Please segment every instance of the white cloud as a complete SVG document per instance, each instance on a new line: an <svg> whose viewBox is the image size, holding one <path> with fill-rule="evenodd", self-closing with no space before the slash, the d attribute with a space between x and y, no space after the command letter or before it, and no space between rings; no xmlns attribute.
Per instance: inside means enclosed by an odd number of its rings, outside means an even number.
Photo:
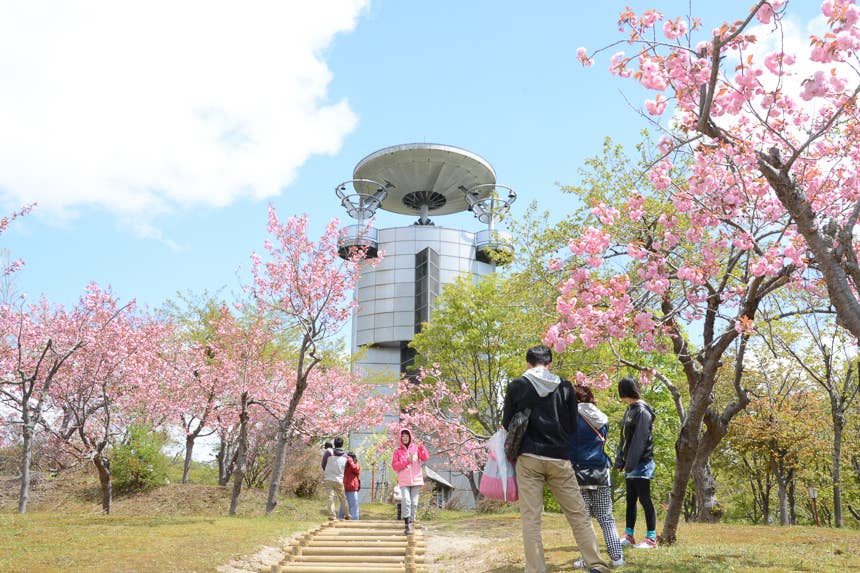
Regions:
<svg viewBox="0 0 860 573"><path fill-rule="evenodd" d="M241 196L260 198L274 196L294 179L297 168L313 154L335 153L358 120L345 100L331 102L326 91L332 75L322 56L336 33L352 30L367 0L259 1L96 1L0 0L0 198L14 205L38 200L40 213L67 216L80 206L97 206L126 217L148 215L200 205L226 206Z"/></svg>

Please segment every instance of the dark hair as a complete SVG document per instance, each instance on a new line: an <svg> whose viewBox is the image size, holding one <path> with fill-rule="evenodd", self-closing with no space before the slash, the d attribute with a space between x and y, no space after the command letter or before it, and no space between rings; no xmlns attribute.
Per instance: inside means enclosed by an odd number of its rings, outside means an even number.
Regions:
<svg viewBox="0 0 860 573"><path fill-rule="evenodd" d="M576 384L574 387L574 391L578 402L583 403L595 403L594 395L590 387L580 384Z"/></svg>
<svg viewBox="0 0 860 573"><path fill-rule="evenodd" d="M638 382L635 378L624 376L626 377L621 378L618 384L618 392L620 397L622 398L641 399L640 387Z"/></svg>
<svg viewBox="0 0 860 573"><path fill-rule="evenodd" d="M324 444L324 448L329 449L327 448L332 448L333 446L331 442L325 442Z"/></svg>
<svg viewBox="0 0 860 573"><path fill-rule="evenodd" d="M352 452L348 452L348 457L350 457L353 461L357 461L357 458L355 453L351 451Z"/></svg>
<svg viewBox="0 0 860 573"><path fill-rule="evenodd" d="M526 361L533 366L545 366L552 363L552 352L548 346L542 344L531 347L527 350L526 357Z"/></svg>
<svg viewBox="0 0 860 573"><path fill-rule="evenodd" d="M344 441L342 437L336 437L334 440L334 446L337 448L342 448L344 443Z"/></svg>

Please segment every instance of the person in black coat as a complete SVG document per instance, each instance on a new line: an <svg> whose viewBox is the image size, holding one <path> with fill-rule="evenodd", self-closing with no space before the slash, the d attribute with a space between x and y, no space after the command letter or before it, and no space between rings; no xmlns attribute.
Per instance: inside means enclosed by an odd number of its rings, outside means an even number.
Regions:
<svg viewBox="0 0 860 573"><path fill-rule="evenodd" d="M657 547L656 527L656 514L651 496L651 480L654 476L653 444L652 429L655 413L652 407L642 400L638 381L630 377L624 377L619 381L618 390L620 399L628 405L622 420L620 441L614 467L625 472L626 480L626 528L621 540L622 545L646 549L653 549ZM646 538L637 545L634 538L634 530L637 517L637 502L642 505L646 521Z"/></svg>

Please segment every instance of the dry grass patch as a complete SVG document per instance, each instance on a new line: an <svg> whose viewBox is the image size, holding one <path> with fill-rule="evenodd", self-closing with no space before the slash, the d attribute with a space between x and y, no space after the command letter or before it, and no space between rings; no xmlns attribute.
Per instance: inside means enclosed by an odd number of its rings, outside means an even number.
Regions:
<svg viewBox="0 0 860 573"><path fill-rule="evenodd" d="M115 497L111 515L102 516L96 479L85 475L67 476L40 483L27 515L14 514L17 500L5 499L0 512L0 572L125 572L154 573L215 571L218 566L235 558L254 553L263 547L322 522L325 518L321 501L282 497L273 517L264 517L265 492L252 489L243 490L238 517L228 517L230 488L193 484L170 484L147 493Z"/></svg>
<svg viewBox="0 0 860 573"><path fill-rule="evenodd" d="M673 546L662 546L655 551L630 549L624 551L628 565L621 569L624 573L643 573L647 571L666 571L678 573L719 573L730 571L749 573L785 573L789 572L840 573L847 571L860 571L860 535L856 529L835 529L800 526L787 528L726 524L681 524L680 542ZM428 525L428 555L433 561L429 569L435 573L520 573L524 567L519 516L515 514L464 517ZM544 515L543 532L548 572L574 571L573 562L580 557L567 524L560 515ZM594 523L602 553L606 554L599 526Z"/></svg>
<svg viewBox="0 0 860 573"><path fill-rule="evenodd" d="M295 521L283 515L271 518L261 517L215 517L79 514L73 515L36 513L24 515L0 515L0 571L9 572L74 571L99 573L104 572L169 572L214 571L217 566L237 556L251 553L276 539L310 526L308 522Z"/></svg>

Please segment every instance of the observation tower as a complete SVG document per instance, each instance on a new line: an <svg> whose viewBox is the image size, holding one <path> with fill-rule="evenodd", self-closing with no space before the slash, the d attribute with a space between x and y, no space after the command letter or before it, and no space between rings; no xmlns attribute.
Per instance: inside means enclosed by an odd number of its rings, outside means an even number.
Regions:
<svg viewBox="0 0 860 573"><path fill-rule="evenodd" d="M514 190L496 182L496 172L485 159L464 149L442 144L415 143L392 146L376 151L357 163L351 179L338 184L335 191L347 213L356 222L342 229L339 242L340 255L347 258L356 246L365 249L367 259L385 253L377 265L364 268L354 291L359 307L352 318L352 355L359 355L356 365L371 380L378 383L379 391L393 393L403 373L411 373L415 352L408 346L413 337L429 319L442 286L464 275L475 278L494 272L495 268L512 260L513 250L509 236L495 228L517 197ZM476 231L445 227L438 223L441 216L470 210L484 227ZM402 226L378 229L369 224L378 209L414 218ZM372 432L353 432L350 437L353 447L369 437ZM397 421L400 412L390 412L389 420Z"/></svg>

